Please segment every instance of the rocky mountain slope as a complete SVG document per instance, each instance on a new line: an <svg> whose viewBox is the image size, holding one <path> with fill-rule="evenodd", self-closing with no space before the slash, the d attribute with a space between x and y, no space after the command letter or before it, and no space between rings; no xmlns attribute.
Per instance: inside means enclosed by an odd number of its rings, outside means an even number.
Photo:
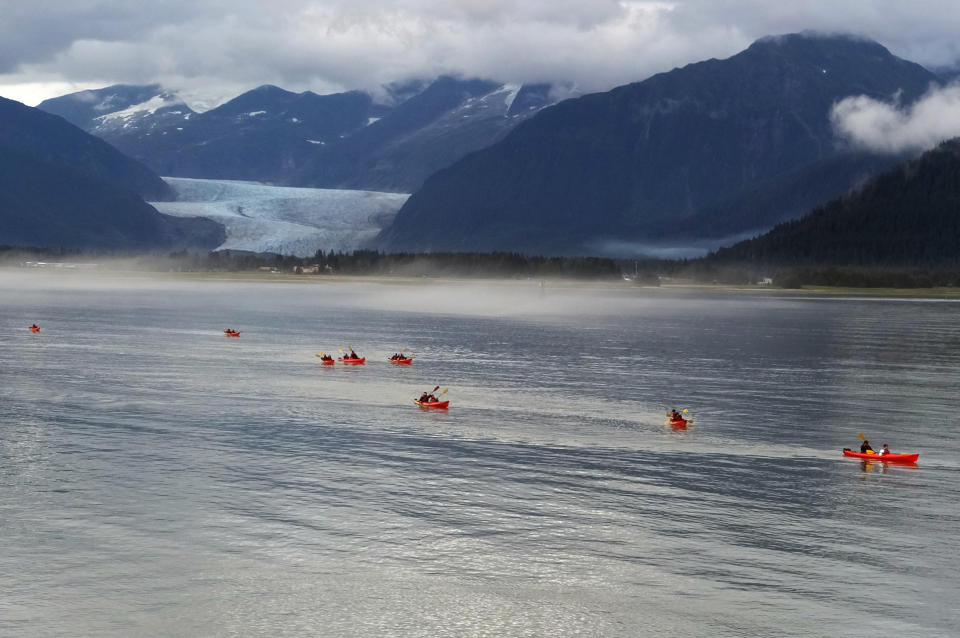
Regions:
<svg viewBox="0 0 960 638"><path fill-rule="evenodd" d="M610 91L568 100L541 111L492 146L472 154L430 177L402 208L391 227L381 233L377 244L391 250L511 250L552 253L595 253L614 243L621 247L665 237L702 238L725 211L739 210L740 222L721 224L724 233L735 234L769 227L815 203L803 194L815 187L820 201L846 191L869 175L868 160L851 154L851 164L845 163L829 118L831 107L841 98L859 94L887 100L897 94L905 103L924 93L938 78L920 66L898 58L875 42L851 38L795 34L760 40L730 59L699 62ZM818 165L835 161L832 171L815 170ZM771 189L778 181L790 185L786 190Z"/></svg>

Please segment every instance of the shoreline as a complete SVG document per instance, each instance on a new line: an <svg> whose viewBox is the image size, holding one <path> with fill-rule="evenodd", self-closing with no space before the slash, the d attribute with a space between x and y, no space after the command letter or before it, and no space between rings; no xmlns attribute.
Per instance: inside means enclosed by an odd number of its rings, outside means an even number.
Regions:
<svg viewBox="0 0 960 638"><path fill-rule="evenodd" d="M518 285L527 284L540 288L600 288L656 294L660 293L765 295L779 297L797 296L960 300L960 287L906 288L870 288L815 286L804 286L800 288L780 288L768 285L738 285L693 283L669 283L656 286L640 284L626 280L548 277L480 277L389 275L301 274L282 272L234 271L155 271L132 269L50 267L36 269L11 266L0 266L0 273L8 275L19 274L27 277L36 275L51 279L69 280L78 277L90 279L159 280L192 282L247 283L292 283L313 285L361 283L401 286L427 286L471 283L501 285Z"/></svg>

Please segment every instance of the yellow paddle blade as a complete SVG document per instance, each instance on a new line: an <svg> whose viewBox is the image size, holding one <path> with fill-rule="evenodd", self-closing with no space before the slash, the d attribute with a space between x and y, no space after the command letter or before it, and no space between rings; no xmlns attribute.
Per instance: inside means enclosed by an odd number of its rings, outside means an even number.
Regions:
<svg viewBox="0 0 960 638"><path fill-rule="evenodd" d="M683 409L682 411L683 413L687 413L688 411L688 409Z"/></svg>
<svg viewBox="0 0 960 638"><path fill-rule="evenodd" d="M446 394L448 391L448 387L446 390L445 388L441 394Z"/></svg>
<svg viewBox="0 0 960 638"><path fill-rule="evenodd" d="M690 419L688 420L687 421L688 424L693 424L694 422L694 420L692 419Z"/></svg>
<svg viewBox="0 0 960 638"><path fill-rule="evenodd" d="M666 413L666 414L664 415L668 417L672 415L670 413Z"/></svg>
<svg viewBox="0 0 960 638"><path fill-rule="evenodd" d="M343 353L343 349L338 349L338 352Z"/></svg>
<svg viewBox="0 0 960 638"><path fill-rule="evenodd" d="M858 436L863 440L866 441L866 440L865 436L862 433L858 432Z"/></svg>
<svg viewBox="0 0 960 638"><path fill-rule="evenodd" d="M670 423L670 421L666 421L665 420L664 425L669 425Z"/></svg>

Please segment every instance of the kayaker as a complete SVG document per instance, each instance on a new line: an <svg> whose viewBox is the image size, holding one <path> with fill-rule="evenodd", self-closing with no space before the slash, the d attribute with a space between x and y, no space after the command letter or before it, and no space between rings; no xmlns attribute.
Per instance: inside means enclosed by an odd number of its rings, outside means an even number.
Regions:
<svg viewBox="0 0 960 638"><path fill-rule="evenodd" d="M426 403L430 402L430 399L432 399L432 395L428 395L428 393L424 392L419 399L420 404L421 403Z"/></svg>
<svg viewBox="0 0 960 638"><path fill-rule="evenodd" d="M360 358L351 348L350 356L347 358L354 359L358 359Z"/></svg>
<svg viewBox="0 0 960 638"><path fill-rule="evenodd" d="M868 440L864 440L864 441L860 448L860 452L864 454L875 453L875 452L870 445Z"/></svg>
<svg viewBox="0 0 960 638"><path fill-rule="evenodd" d="M674 409L673 408L671 416L671 420L676 421L684 420L683 419L682 415Z"/></svg>
<svg viewBox="0 0 960 638"><path fill-rule="evenodd" d="M889 449L888 444L884 443L882 449L879 454L882 455L892 454L892 453Z"/></svg>

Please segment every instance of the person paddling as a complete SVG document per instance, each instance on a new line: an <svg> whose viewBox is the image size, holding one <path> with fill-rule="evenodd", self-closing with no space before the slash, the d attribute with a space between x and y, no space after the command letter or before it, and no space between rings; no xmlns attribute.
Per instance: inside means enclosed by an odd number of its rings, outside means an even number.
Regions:
<svg viewBox="0 0 960 638"><path fill-rule="evenodd" d="M679 421L683 420L683 418L681 414L674 409L673 408L671 415L671 420L675 421Z"/></svg>
<svg viewBox="0 0 960 638"><path fill-rule="evenodd" d="M889 449L888 444L884 443L882 449L879 454L881 455L885 455L892 454L892 453Z"/></svg>
<svg viewBox="0 0 960 638"><path fill-rule="evenodd" d="M875 454L875 452L870 445L868 440L864 439L864 440L860 448L860 452L864 454Z"/></svg>

